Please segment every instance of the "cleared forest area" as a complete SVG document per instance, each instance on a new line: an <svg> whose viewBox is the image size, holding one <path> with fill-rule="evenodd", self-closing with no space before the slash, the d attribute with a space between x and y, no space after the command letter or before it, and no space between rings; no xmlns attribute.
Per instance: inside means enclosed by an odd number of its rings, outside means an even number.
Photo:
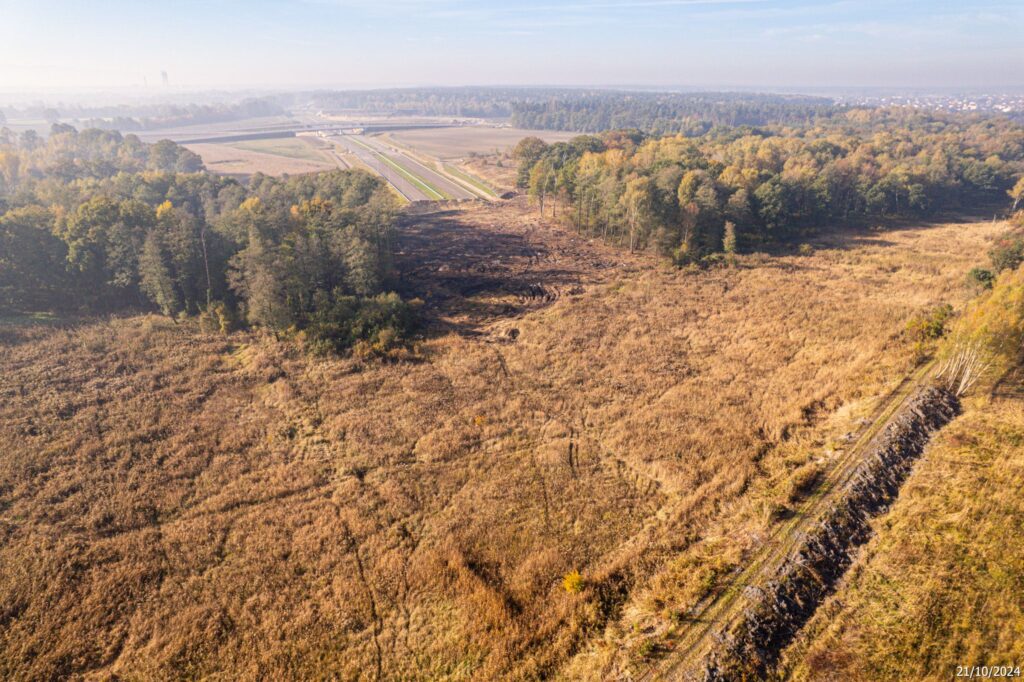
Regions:
<svg viewBox="0 0 1024 682"><path fill-rule="evenodd" d="M633 669L650 651L645 642L709 590L763 540L802 494L819 459L837 456L844 436L917 361L905 331L907 320L943 302L959 306L971 295L962 282L1005 226L985 220L823 236L801 254L739 255L735 263L694 274L542 224L523 201L414 209L402 218L395 258L403 294L422 297L427 324L414 361L387 364L350 357L317 358L261 333L203 334L194 323L137 316L69 328L6 325L0 337L0 450L0 564L11 566L0 582L0 674L21 680L91 673L149 677L314 677L327 668L347 677L486 679L556 675L597 679Z"/></svg>

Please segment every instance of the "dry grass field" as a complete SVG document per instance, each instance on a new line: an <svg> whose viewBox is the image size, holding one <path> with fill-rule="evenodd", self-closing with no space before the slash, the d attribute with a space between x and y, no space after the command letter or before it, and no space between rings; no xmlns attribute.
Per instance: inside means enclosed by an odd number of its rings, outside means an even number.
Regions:
<svg viewBox="0 0 1024 682"><path fill-rule="evenodd" d="M1024 371L1020 363L1021 288L1024 270L1004 271L990 293L981 295L958 321L953 339L972 333L983 335L1009 330L1016 338L963 402L963 414L936 436L888 514L875 522L875 534L833 596L819 609L804 631L785 652L780 677L797 680L868 679L906 679L939 680L961 677L1016 677L1024 654L1024 541L1020 531L1024 508L1020 493L1024 480Z"/></svg>
<svg viewBox="0 0 1024 682"><path fill-rule="evenodd" d="M946 680L955 677L958 666L1019 666L1024 658L1024 590L1024 549L1019 528L1024 512L1020 491L1024 481L1024 403L1019 395L972 400L962 417L940 433L908 481L891 511L876 524L877 532L837 593L825 603L788 653L786 677L793 680L876 679Z"/></svg>
<svg viewBox="0 0 1024 682"><path fill-rule="evenodd" d="M330 162L329 158L311 146L301 138L287 138L283 140L262 140L228 144L222 143L200 143L184 145L201 157L208 170L223 175L248 176L258 172L273 176L301 174L333 169L338 165Z"/></svg>
<svg viewBox="0 0 1024 682"><path fill-rule="evenodd" d="M463 169L480 178L501 193L509 191L518 191L515 186L517 173L516 168L516 162L507 154L491 154L489 155L463 159L457 163Z"/></svg>
<svg viewBox="0 0 1024 682"><path fill-rule="evenodd" d="M5 327L0 345L0 678L19 680L116 675L122 679L467 679L610 678L642 666L649 642L758 542L803 487L816 460L841 447L842 434L912 367L914 351L901 334L908 318L933 304L965 302L964 276L1004 227L987 222L937 225L823 238L810 255L743 255L735 266L697 272L670 269L647 255L629 255L543 224L523 202L421 209L404 217L398 255L402 291L423 297L429 321L417 361L396 364L307 357L290 343L243 332L222 338L151 316L102 321L69 329Z"/></svg>

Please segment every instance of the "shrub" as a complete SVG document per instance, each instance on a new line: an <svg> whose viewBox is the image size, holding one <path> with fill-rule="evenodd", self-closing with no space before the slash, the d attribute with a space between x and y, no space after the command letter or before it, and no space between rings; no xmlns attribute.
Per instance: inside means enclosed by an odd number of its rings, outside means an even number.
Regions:
<svg viewBox="0 0 1024 682"><path fill-rule="evenodd" d="M977 286L983 289L992 289L995 278L995 274L990 270L976 267L969 271L967 278L969 284Z"/></svg>
<svg viewBox="0 0 1024 682"><path fill-rule="evenodd" d="M700 262L703 267L717 267L726 264L727 258L725 254L716 252L702 257Z"/></svg>
<svg viewBox="0 0 1024 682"><path fill-rule="evenodd" d="M565 575L562 581L562 585L566 592L573 594L580 593L585 585L585 580L578 570L573 570Z"/></svg>
<svg viewBox="0 0 1024 682"><path fill-rule="evenodd" d="M304 331L304 339L308 348L316 353L343 352L350 349L359 357L397 357L405 346L417 323L416 310L422 302L415 300L409 302L403 301L395 292L362 299L352 296L336 296L332 302L320 300L311 322Z"/></svg>
<svg viewBox="0 0 1024 682"><path fill-rule="evenodd" d="M1016 269L1024 260L1024 237L1019 236L1010 236L999 240L989 254L994 269L997 273L1007 269Z"/></svg>
<svg viewBox="0 0 1024 682"><path fill-rule="evenodd" d="M724 225L723 248L723 252L729 255L730 257L736 255L738 242L736 228L734 222L726 221Z"/></svg>
<svg viewBox="0 0 1024 682"><path fill-rule="evenodd" d="M820 479L821 471L819 466L812 462L808 462L795 470L788 483L787 500L791 503L795 502L805 497L812 492Z"/></svg>
<svg viewBox="0 0 1024 682"><path fill-rule="evenodd" d="M236 330L239 326L239 320L234 310L223 302L219 301L214 301L209 307L200 314L199 321L201 330L207 333L213 333L218 332L222 334L227 334Z"/></svg>
<svg viewBox="0 0 1024 682"><path fill-rule="evenodd" d="M637 644L635 651L636 657L643 659L649 658L658 651L657 642L651 638L646 638Z"/></svg>
<svg viewBox="0 0 1024 682"><path fill-rule="evenodd" d="M909 320L905 328L905 333L908 339L914 346L915 358L917 362L923 362L931 353L937 340L946 335L948 323L953 314L953 307L948 304L943 304L917 314Z"/></svg>
<svg viewBox="0 0 1024 682"><path fill-rule="evenodd" d="M907 323L906 332L911 340L917 342L936 340L944 336L947 329L947 323L953 315L953 307L948 304L941 304L922 313L917 314Z"/></svg>
<svg viewBox="0 0 1024 682"><path fill-rule="evenodd" d="M813 246L807 243L803 243L799 245L798 250L799 255L804 256L809 256L813 255L814 251Z"/></svg>
<svg viewBox="0 0 1024 682"><path fill-rule="evenodd" d="M681 267L694 264L697 259L697 257L694 252L690 249L688 244L684 242L671 251L672 259L674 264Z"/></svg>

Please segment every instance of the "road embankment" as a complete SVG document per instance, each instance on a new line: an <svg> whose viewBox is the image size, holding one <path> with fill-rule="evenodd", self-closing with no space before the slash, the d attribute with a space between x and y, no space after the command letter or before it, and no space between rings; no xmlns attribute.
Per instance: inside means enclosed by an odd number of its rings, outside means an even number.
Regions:
<svg viewBox="0 0 1024 682"><path fill-rule="evenodd" d="M805 534L798 550L789 556L766 581L746 587L748 605L741 618L717 638L719 642L696 677L706 680L762 679L767 675L778 654L810 617L850 565L856 551L871 535L870 519L885 509L896 497L902 484L933 433L954 418L959 410L959 402L953 394L941 388L923 387L909 400L874 439L860 464L844 482L835 502Z"/></svg>

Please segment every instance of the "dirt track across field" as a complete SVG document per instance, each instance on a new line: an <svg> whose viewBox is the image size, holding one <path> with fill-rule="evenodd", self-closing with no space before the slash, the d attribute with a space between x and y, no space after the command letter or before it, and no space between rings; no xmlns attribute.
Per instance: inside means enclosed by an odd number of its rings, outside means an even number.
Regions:
<svg viewBox="0 0 1024 682"><path fill-rule="evenodd" d="M708 659L721 645L730 630L756 606L756 600L765 593L764 589L778 574L783 565L797 556L810 534L838 501L861 469L861 464L871 456L876 436L897 420L910 402L932 380L936 363L929 362L910 374L877 408L871 419L855 435L855 444L828 470L824 480L789 521L779 526L759 551L718 591L711 594L689 618L690 626L680 632L666 658L649 668L639 680L695 680L704 678Z"/></svg>

